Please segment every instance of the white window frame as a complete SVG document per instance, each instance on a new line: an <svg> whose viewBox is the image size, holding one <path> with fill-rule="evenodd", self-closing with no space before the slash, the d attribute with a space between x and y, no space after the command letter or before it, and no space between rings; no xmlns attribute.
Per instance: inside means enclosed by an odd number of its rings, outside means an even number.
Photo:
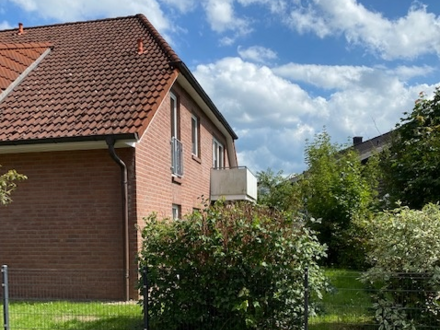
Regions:
<svg viewBox="0 0 440 330"><path fill-rule="evenodd" d="M213 168L219 169L220 168L224 168L224 145L214 138L213 139Z"/></svg>
<svg viewBox="0 0 440 330"><path fill-rule="evenodd" d="M172 218L173 220L177 220L181 218L181 206L177 204L172 204Z"/></svg>
<svg viewBox="0 0 440 330"><path fill-rule="evenodd" d="M193 115L191 117L191 129L192 149L192 154L197 157L199 157L199 119L197 116Z"/></svg>
<svg viewBox="0 0 440 330"><path fill-rule="evenodd" d="M171 138L175 138L178 139L178 113L177 102L177 98L171 91L170 94L170 103L173 102L174 104L173 108L171 103L170 105L172 121L171 122ZM171 108L172 106L172 110Z"/></svg>

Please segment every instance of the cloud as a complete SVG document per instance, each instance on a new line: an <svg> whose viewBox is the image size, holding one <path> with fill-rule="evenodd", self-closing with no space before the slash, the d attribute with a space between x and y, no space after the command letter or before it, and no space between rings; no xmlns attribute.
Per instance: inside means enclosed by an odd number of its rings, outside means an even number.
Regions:
<svg viewBox="0 0 440 330"><path fill-rule="evenodd" d="M337 65L331 66L327 65L305 64L290 63L288 64L273 68L274 73L289 80L306 83L325 90L342 90L360 88L364 89L369 88L376 89L388 86L390 77L394 77L400 80L407 80L415 77L427 75L434 72L434 68L427 66L400 66L396 68L389 68L382 66L373 67L359 66Z"/></svg>
<svg viewBox="0 0 440 330"><path fill-rule="evenodd" d="M194 73L207 90L209 95L214 95L215 102L225 114L234 117L235 123L242 127L254 127L265 126L277 129L280 125L295 127L301 122L301 118L313 115L317 117L326 117L325 111L322 106L322 98L313 99L300 87L274 74L270 68L244 61L239 58L225 58L217 62L206 65L198 65Z"/></svg>
<svg viewBox="0 0 440 330"><path fill-rule="evenodd" d="M160 2L173 7L177 8L180 12L185 13L189 12L195 9L197 4L198 3L194 0L159 0Z"/></svg>
<svg viewBox="0 0 440 330"><path fill-rule="evenodd" d="M244 49L240 46L238 48L238 52L241 58L245 60L249 60L255 62L259 62L264 63L262 62L273 60L277 58L277 53L272 50L264 47L258 46L254 46Z"/></svg>
<svg viewBox="0 0 440 330"><path fill-rule="evenodd" d="M348 88L354 84L359 82L362 78L374 72L374 69L361 66L332 66L309 64L304 64L290 63L285 65L280 66L273 69L276 74L294 81L302 82L310 84L323 89L343 89Z"/></svg>
<svg viewBox="0 0 440 330"><path fill-rule="evenodd" d="M398 59L412 59L425 54L435 54L440 57L440 18L434 14L427 11L427 7L416 2L409 9L406 16L393 20L385 18L381 13L370 11L355 0L306 0L306 6L297 5L292 8L289 15L284 20L290 27L301 33L314 33L321 38L333 36L343 35L349 43L361 46L387 60Z"/></svg>
<svg viewBox="0 0 440 330"><path fill-rule="evenodd" d="M14 27L10 25L9 22L5 21L1 22L0 23L0 30L12 29Z"/></svg>
<svg viewBox="0 0 440 330"><path fill-rule="evenodd" d="M265 5L269 7L271 12L274 13L284 13L287 7L287 1L283 0L238 0L238 4L239 3L244 6L247 6L255 4Z"/></svg>
<svg viewBox="0 0 440 330"><path fill-rule="evenodd" d="M9 0L27 12L31 12L45 19L54 20L61 22L85 20L97 17L112 17L132 15L139 13L146 13L147 17L158 30L163 33L171 28L170 22L165 17L160 7L159 3L155 0L127 0L122 2L118 0L95 1L85 0L66 1L52 0Z"/></svg>
<svg viewBox="0 0 440 330"><path fill-rule="evenodd" d="M239 135L237 145L239 164L248 166L254 171L265 170L268 166L275 170L283 169L286 174L301 172L304 168L303 159L305 139L310 139L325 126L335 142L342 143L349 142L349 137L360 136L369 139L393 129L404 111L411 111L420 91L432 92L434 86L425 84L409 85L406 79L431 72L430 67L405 67L389 68L385 67L304 65L293 63L273 68L234 57L228 57L215 62L197 66L193 73ZM310 84L316 87L313 91L309 92L304 88Z"/></svg>
<svg viewBox="0 0 440 330"><path fill-rule="evenodd" d="M424 77L436 71L436 69L430 66L425 65L423 66L418 66L412 65L414 66L399 66L393 69L389 69L387 70L389 74L393 74L399 77L400 79L407 80L417 77Z"/></svg>
<svg viewBox="0 0 440 330"><path fill-rule="evenodd" d="M211 29L219 33L223 33L229 30L235 31L239 37L240 36L245 35L251 32L250 24L246 19L238 17L234 10L234 0L208 0L203 4L207 17L207 19L211 27Z"/></svg>

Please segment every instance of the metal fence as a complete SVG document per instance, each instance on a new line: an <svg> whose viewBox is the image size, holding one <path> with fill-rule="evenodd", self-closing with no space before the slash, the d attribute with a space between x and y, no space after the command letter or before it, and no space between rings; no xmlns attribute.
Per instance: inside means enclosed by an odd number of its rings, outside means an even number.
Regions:
<svg viewBox="0 0 440 330"><path fill-rule="evenodd" d="M148 287L144 271L139 294L147 302L142 306L136 301L99 300L87 298L83 288L90 286L89 278L99 278L114 277L113 273L122 274L122 270L100 272L96 270L83 271L59 270L37 270L9 269L3 265L2 270L2 289L0 293L1 309L1 323L4 330L24 330L33 329L50 330L54 329L73 330L98 330L102 329L135 330L169 330L157 328L151 329L148 314ZM432 280L421 274L395 274L387 284L381 283L370 284L360 281L361 273L352 271L328 270L328 287L322 298L312 292L308 292L309 281L306 270L304 280L304 321L301 326L283 327L283 329L327 330L396 329L440 329L440 308L436 309L440 301L440 292L433 289ZM210 328L190 328L181 327L177 330L201 330ZM110 286L102 290L113 290ZM83 275L89 271L89 276Z"/></svg>
<svg viewBox="0 0 440 330"><path fill-rule="evenodd" d="M101 290L103 297L111 297L113 288L110 283L116 278L123 278L123 270L118 269L112 270L91 270L78 268L77 270L45 269L14 269L3 265L1 270L2 278L2 289L0 293L0 313L1 317L0 322L4 330L24 330L33 329L50 330L54 329L85 330L131 330L144 329L143 307L136 301L124 301L109 299L102 299L90 298L87 293L91 285L98 286L99 290L94 290L95 294Z"/></svg>
<svg viewBox="0 0 440 330"><path fill-rule="evenodd" d="M374 281L362 280L365 274L354 271L330 270L327 272L328 278L328 286L322 300L312 296L308 299L315 305L315 312L308 319L308 329L315 330L339 329L366 330L374 329L393 330L406 329L410 330L429 329L440 329L440 279L425 273L400 273L388 274L380 278L375 278Z"/></svg>

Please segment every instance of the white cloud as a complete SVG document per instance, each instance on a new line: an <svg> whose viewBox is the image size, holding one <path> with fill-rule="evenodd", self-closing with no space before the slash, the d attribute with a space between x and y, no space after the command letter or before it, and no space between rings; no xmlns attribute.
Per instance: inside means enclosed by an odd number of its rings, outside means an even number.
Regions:
<svg viewBox="0 0 440 330"><path fill-rule="evenodd" d="M268 167L285 170L286 174L295 173L304 170L303 158L305 139L310 139L325 127L335 141L342 143L348 142L350 136L363 136L366 140L393 129L404 111L411 111L420 91L432 92L434 86L426 85L409 85L406 79L431 72L430 67L416 67L378 68L362 66L335 66L290 64L282 67L274 68L247 62L239 58L225 58L214 63L199 65L194 72L198 80L240 136L237 142L239 164L248 166L254 171L264 170ZM304 83L314 85L319 89L308 92L303 88Z"/></svg>
<svg viewBox="0 0 440 330"><path fill-rule="evenodd" d="M180 12L185 13L192 11L196 6L197 4L198 3L194 0L159 0L160 2L173 7L177 8Z"/></svg>
<svg viewBox="0 0 440 330"><path fill-rule="evenodd" d="M396 68L386 71L390 74L393 74L399 77L400 79L407 80L417 77L421 77L426 76L434 72L436 70L432 67L428 66L424 65L425 66L399 66Z"/></svg>
<svg viewBox="0 0 440 330"><path fill-rule="evenodd" d="M363 77L372 73L375 69L359 66L330 66L322 65L289 63L285 65L274 68L274 72L279 75L294 81L304 82L323 89L341 89L348 88L354 84L359 82Z"/></svg>
<svg viewBox="0 0 440 330"><path fill-rule="evenodd" d="M323 98L311 98L301 87L275 75L270 68L243 61L239 58L225 58L217 62L206 65L198 65L194 73L207 90L209 95L214 95L217 104L226 115L234 116L234 120L236 124L248 127L257 127L263 124L268 127L275 128L282 126L295 126L301 123L301 116L313 115L319 117L326 117L323 107Z"/></svg>
<svg viewBox="0 0 440 330"><path fill-rule="evenodd" d="M388 19L380 13L370 11L355 0L308 0L306 6L295 6L291 11L289 16L285 21L300 33L311 32L322 38L332 35L344 35L348 42L362 46L388 60L399 58L411 59L424 54L436 54L440 57L440 18L434 14L427 12L426 6L415 4L409 8L407 15L394 20Z"/></svg>
<svg viewBox="0 0 440 330"><path fill-rule="evenodd" d="M241 58L245 60L249 60L255 62L260 62L262 63L268 61L273 60L277 58L277 54L273 50L260 46L254 46L244 49L240 46L238 48L238 52Z"/></svg>
<svg viewBox="0 0 440 330"><path fill-rule="evenodd" d="M239 3L244 6L255 4L267 5L272 13L284 13L287 7L287 1L283 0L238 0L238 4Z"/></svg>
<svg viewBox="0 0 440 330"><path fill-rule="evenodd" d="M322 89L330 90L335 89L340 90L360 88L364 89L369 88L375 89L384 88L389 84L389 78L403 80L407 80L419 76L425 76L433 72L434 68L427 66L401 66L391 69L381 66L374 67L358 66L341 66L337 65L333 66L323 65L290 63L272 69L274 73L293 81L307 83Z"/></svg>
<svg viewBox="0 0 440 330"><path fill-rule="evenodd" d="M10 22L4 21L2 22L0 22L0 30L12 29L13 27L8 23Z"/></svg>
<svg viewBox="0 0 440 330"><path fill-rule="evenodd" d="M225 32L229 30L235 31L239 35L245 35L251 32L251 29L248 21L244 19L237 16L234 10L234 0L207 0L203 5L206 12L208 22L213 30L219 33Z"/></svg>
<svg viewBox="0 0 440 330"><path fill-rule="evenodd" d="M83 20L93 18L98 16L107 17L111 17L133 15L139 13L144 13L147 17L158 30L163 33L170 28L170 23L165 17L157 1L155 0L127 0L123 1L115 0L98 1L82 0L69 1L49 0L9 0L26 11L32 12L41 17L47 19L54 19L61 22Z"/></svg>

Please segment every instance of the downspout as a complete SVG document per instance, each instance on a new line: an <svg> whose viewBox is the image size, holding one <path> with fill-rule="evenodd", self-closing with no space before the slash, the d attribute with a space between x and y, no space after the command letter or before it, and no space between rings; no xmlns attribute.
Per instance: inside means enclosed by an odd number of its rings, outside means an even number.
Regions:
<svg viewBox="0 0 440 330"><path fill-rule="evenodd" d="M123 217L124 239L124 254L125 292L125 300L128 301L129 299L129 290L130 286L129 281L129 273L130 269L129 264L129 225L128 202L128 174L127 167L123 161L118 156L115 151L114 145L115 143L115 137L110 136L106 138L106 141L110 155L115 162L120 166L121 170L121 176L122 198Z"/></svg>

